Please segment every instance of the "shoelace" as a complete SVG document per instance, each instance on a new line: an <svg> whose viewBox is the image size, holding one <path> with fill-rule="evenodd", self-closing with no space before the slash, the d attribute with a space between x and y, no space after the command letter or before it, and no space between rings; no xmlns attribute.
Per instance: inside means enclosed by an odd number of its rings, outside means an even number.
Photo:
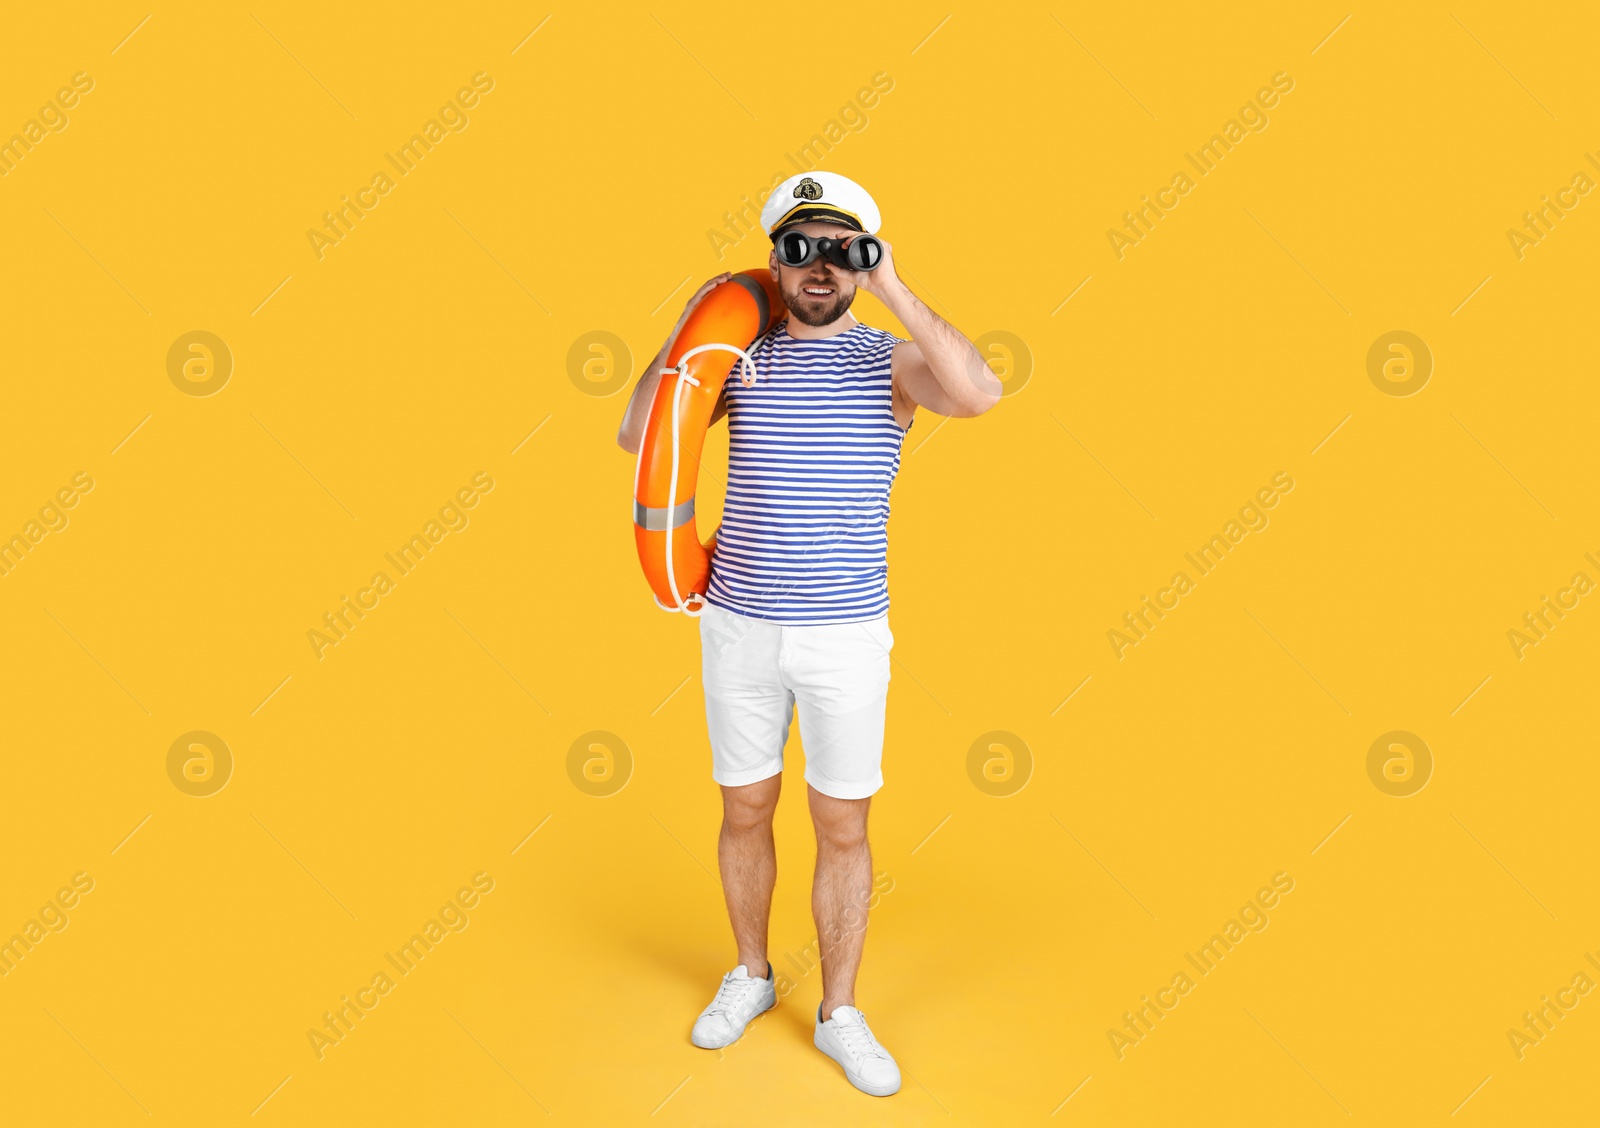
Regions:
<svg viewBox="0 0 1600 1128"><path fill-rule="evenodd" d="M743 980L735 979L731 972L723 977L722 985L708 1010L707 1014L727 1015L743 1004L758 984L764 981L751 978Z"/></svg>
<svg viewBox="0 0 1600 1128"><path fill-rule="evenodd" d="M855 1023L840 1023L837 1028L841 1039L849 1051L858 1058L877 1057L887 1059L887 1055L876 1042L863 1017Z"/></svg>

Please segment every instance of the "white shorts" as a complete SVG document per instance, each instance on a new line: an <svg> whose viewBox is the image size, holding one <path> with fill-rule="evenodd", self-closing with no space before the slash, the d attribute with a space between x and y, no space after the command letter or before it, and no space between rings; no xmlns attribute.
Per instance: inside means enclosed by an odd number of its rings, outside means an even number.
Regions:
<svg viewBox="0 0 1600 1128"><path fill-rule="evenodd" d="M838 625L785 625L740 615L707 603L699 619L708 732L713 754L713 780L724 786L744 786L779 774L783 768L783 751L797 706L806 763L805 780L820 793L843 800L869 797L882 787L881 765L893 636L886 615L873 620Z"/></svg>

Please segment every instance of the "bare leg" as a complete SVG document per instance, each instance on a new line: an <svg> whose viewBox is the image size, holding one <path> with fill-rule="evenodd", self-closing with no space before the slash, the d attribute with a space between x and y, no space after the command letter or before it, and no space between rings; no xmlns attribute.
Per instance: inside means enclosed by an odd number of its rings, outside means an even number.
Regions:
<svg viewBox="0 0 1600 1128"><path fill-rule="evenodd" d="M867 835L867 821L870 799L842 800L827 796L808 786L809 803L817 838L817 857L811 905L817 929L823 972L822 1020L828 1020L836 1006L855 1006L855 980L862 957L872 885L871 855Z"/></svg>
<svg viewBox="0 0 1600 1128"><path fill-rule="evenodd" d="M768 966L767 947L769 912L777 870L772 825L782 781L781 773L756 783L737 787L723 786L724 816L718 843L718 859L728 912L738 951L738 962L744 965L752 978L766 978Z"/></svg>

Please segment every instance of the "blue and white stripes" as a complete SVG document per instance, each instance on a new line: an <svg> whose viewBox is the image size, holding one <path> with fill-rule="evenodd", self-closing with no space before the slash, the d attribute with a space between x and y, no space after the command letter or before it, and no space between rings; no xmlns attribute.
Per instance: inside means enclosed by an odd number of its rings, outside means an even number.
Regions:
<svg viewBox="0 0 1600 1128"><path fill-rule="evenodd" d="M859 323L830 339L805 340L789 337L785 322L761 339L751 351L759 375L754 387L745 388L734 370L725 385L730 443L727 495L707 595L708 602L735 613L786 624L832 624L871 620L888 612L886 527L890 489L898 471L904 432L893 417L891 355L897 337Z"/></svg>

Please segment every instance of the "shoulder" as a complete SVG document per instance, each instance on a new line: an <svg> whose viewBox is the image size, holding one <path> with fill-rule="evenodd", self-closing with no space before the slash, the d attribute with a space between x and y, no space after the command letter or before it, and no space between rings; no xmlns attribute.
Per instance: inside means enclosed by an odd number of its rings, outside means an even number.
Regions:
<svg viewBox="0 0 1600 1128"><path fill-rule="evenodd" d="M762 333L746 347L745 352L759 368L770 362L776 338L782 336L781 321L779 325ZM733 357L733 363L724 386L740 382L739 378L742 363L738 357Z"/></svg>
<svg viewBox="0 0 1600 1128"><path fill-rule="evenodd" d="M856 330L860 337L860 349L878 358L898 362L907 349L916 349L915 343L908 339L899 337L888 331L861 323Z"/></svg>
<svg viewBox="0 0 1600 1128"><path fill-rule="evenodd" d="M854 348L856 355L865 358L870 357L873 364L887 364L892 362L897 353L907 342L887 331L861 323L853 332L855 339Z"/></svg>
<svg viewBox="0 0 1600 1128"><path fill-rule="evenodd" d="M862 333L864 342L880 347L892 347L897 344L906 343L906 339L902 339L887 331L860 322L857 330Z"/></svg>
<svg viewBox="0 0 1600 1128"><path fill-rule="evenodd" d="M781 321L771 328L761 333L746 350L753 355L759 352L770 350L776 338L783 335L783 322Z"/></svg>

